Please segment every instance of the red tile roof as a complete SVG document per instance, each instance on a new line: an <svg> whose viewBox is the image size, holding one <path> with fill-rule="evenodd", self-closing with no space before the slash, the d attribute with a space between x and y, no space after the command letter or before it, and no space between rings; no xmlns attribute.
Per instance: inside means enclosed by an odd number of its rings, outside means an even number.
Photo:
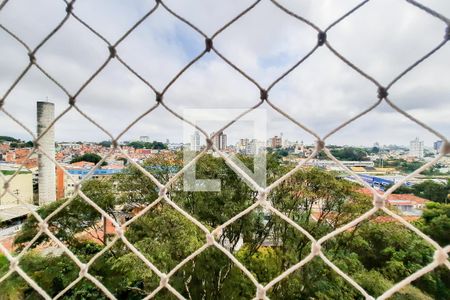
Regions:
<svg viewBox="0 0 450 300"><path fill-rule="evenodd" d="M401 200L409 202L413 202L417 204L423 204L429 201L431 201L430 200L423 198L417 196L413 194L391 194L387 197L387 201L389 202L393 200L397 203L398 200ZM358 189L359 192L365 195L372 196L372 192L370 189L366 188L362 188Z"/></svg>
<svg viewBox="0 0 450 300"><path fill-rule="evenodd" d="M402 200L414 202L420 204L424 204L424 203L429 201L429 200L417 196L413 194L393 194L389 195L387 200L389 201L392 200Z"/></svg>

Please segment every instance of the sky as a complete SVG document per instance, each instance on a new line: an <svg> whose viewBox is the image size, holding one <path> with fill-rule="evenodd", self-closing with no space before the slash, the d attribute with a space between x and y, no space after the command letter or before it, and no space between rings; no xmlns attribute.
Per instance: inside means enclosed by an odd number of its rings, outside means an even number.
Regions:
<svg viewBox="0 0 450 300"><path fill-rule="evenodd" d="M330 30L326 36L330 44L350 61L385 86L405 69L440 43L444 35L446 24L403 0L372 0ZM327 47L321 47L270 91L269 98L278 107L322 137L333 129L377 102L377 87L341 61ZM262 87L266 87L309 52L317 42L317 31L285 13L268 0L262 0L255 8L216 37L213 44L224 56L256 80ZM202 36L160 7L118 46L117 52L124 61L158 90L162 90L178 72L204 49L205 43ZM260 92L256 86L211 51L188 69L169 89L164 97L166 105L181 115L187 109L213 109L246 109L258 103ZM135 76L116 60L112 61L76 98L79 108L115 136L155 103L154 93ZM450 137L450 42L397 82L389 91L389 97L397 106L446 136ZM100 67L109 54L106 44L71 16L63 27L36 53L37 62L72 94ZM330 144L365 145L370 146L376 143L406 145L417 136L429 147L438 138L397 112L383 102L376 109L329 137L326 142ZM57 0L10 0L0 12L0 23L34 48L65 17L65 3ZM74 3L74 12L84 21L113 43L154 6L155 1L79 0ZM36 101L52 101L58 115L68 107L67 95L33 66L5 100L4 108L18 120L32 130L36 131ZM254 1L243 0L163 0L166 5L210 36ZM120 141L133 140L145 135L154 140L181 142L183 137L183 122L159 106L124 134ZM361 1L309 0L295 1L279 0L281 4L323 29L357 5ZM0 95L4 94L28 63L27 50L0 29ZM56 141L99 141L109 139L104 133L76 111L72 109L55 124ZM267 136L282 134L287 140L313 143L312 136L264 103L261 107L267 114ZM0 135L8 135L27 140L32 139L26 131L0 111ZM252 135L252 126L238 122L226 130L230 143ZM450 0L421 0L423 4L450 18ZM208 132L214 132L227 122L218 117L216 122L198 122Z"/></svg>

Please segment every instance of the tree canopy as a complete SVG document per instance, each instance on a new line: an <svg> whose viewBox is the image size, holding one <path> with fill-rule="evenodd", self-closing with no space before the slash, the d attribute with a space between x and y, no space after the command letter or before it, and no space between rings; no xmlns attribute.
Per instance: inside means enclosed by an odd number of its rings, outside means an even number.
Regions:
<svg viewBox="0 0 450 300"><path fill-rule="evenodd" d="M420 197L436 202L442 203L446 203L450 202L450 180L448 180L446 184L440 183L430 180L425 180L425 181L413 185L409 187L407 186L402 186L395 190L394 193L401 194L413 194ZM389 188L390 186L386 187Z"/></svg>
<svg viewBox="0 0 450 300"><path fill-rule="evenodd" d="M82 161L91 162L95 164L96 164L102 160L102 157L99 155L95 153L86 153L82 155L74 157L70 162L71 163L73 163ZM104 162L103 161L102 166L108 165L106 164L108 163Z"/></svg>
<svg viewBox="0 0 450 300"><path fill-rule="evenodd" d="M205 155L196 164L196 178L221 179L221 190L217 192L193 192L183 190L182 178L174 182L167 194L172 203L162 199L130 225L125 232L126 239L162 272L167 273L206 243L205 233L172 206L176 204L211 231L254 203L258 194L244 183L221 158ZM397 222L376 222L379 212L374 217L334 237L321 246L325 256L373 295L377 297L396 283L431 262L433 258L433 250L426 242ZM306 168L298 171L271 192L268 199L275 208L301 226L317 239L356 218L371 208L372 199L358 192L355 184L340 178L336 174L315 168ZM224 228L216 240L240 261L260 283L266 284L311 253L311 240L277 215L259 207ZM186 299L254 299L256 287L223 252L214 247L210 247L185 264L170 277L170 284ZM122 223L159 198L157 186L136 167L130 165L125 172L116 175L109 181L88 181L82 187L83 193L110 215ZM118 239L90 268L89 273L96 277L119 299L141 299L158 287L160 279ZM362 295L323 262L317 257L273 286L268 293L269 299L363 299ZM49 229L85 263L110 243L114 236L110 236L108 241L86 238L87 234L100 231L102 227L101 215L77 195L65 208L50 219ZM53 255L40 253L38 245L49 245L48 237L42 236L34 242L19 264L52 298L78 276L79 270L66 254ZM437 268L394 295L391 299L450 299L450 271L445 268ZM427 206L423 216L416 225L442 245L449 244L450 206L433 202ZM180 155L149 158L142 166L165 184L183 164ZM15 274L0 286L0 294L7 299L37 298L37 293ZM65 294L65 299L107 299L89 280L82 280ZM272 183L295 166L282 164L279 155L269 155L267 159L268 183ZM38 229L36 219L29 217L15 241L19 249L32 240ZM61 201L42 208L37 213L46 216L67 202ZM155 299L176 299L164 288L156 294ZM0 276L8 271L8 262L0 256ZM252 159L241 155L242 161L251 169Z"/></svg>
<svg viewBox="0 0 450 300"><path fill-rule="evenodd" d="M156 141L150 142L133 141L128 143L128 146L132 147L136 149L159 149L157 150L167 149L167 145L161 142Z"/></svg>
<svg viewBox="0 0 450 300"><path fill-rule="evenodd" d="M345 147L341 148L330 148L330 153L338 159L344 161L364 161L369 160L368 156L368 152L367 150L363 148L351 147ZM318 154L321 159L329 159L327 155L322 151Z"/></svg>

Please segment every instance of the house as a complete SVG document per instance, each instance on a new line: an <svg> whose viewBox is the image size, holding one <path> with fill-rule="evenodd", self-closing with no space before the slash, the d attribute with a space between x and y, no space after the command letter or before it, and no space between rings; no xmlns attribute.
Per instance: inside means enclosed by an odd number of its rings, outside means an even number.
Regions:
<svg viewBox="0 0 450 300"><path fill-rule="evenodd" d="M387 206L394 207L405 216L421 216L422 212L425 207L425 204L430 200L423 198L417 196L413 194L391 194L387 196L386 202ZM358 190L365 195L372 196L372 192L367 188L363 188Z"/></svg>
<svg viewBox="0 0 450 300"><path fill-rule="evenodd" d="M392 194L388 196L387 202L390 206L394 206L396 208L403 214L407 216L420 216L426 204L429 200L416 196L412 194Z"/></svg>

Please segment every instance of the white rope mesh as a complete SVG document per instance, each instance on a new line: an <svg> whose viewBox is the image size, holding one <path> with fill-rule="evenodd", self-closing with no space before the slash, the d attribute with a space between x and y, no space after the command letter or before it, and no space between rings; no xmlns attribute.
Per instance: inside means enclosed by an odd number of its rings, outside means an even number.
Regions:
<svg viewBox="0 0 450 300"><path fill-rule="evenodd" d="M88 279L110 299L116 299L114 295L97 279L89 273L89 267L119 240L160 278L160 286L143 299L149 299L165 288L179 299L185 299L170 283L171 276L190 261L210 247L214 247L219 250L231 260L255 286L256 292L255 299L268 299L266 294L269 289L316 257L320 257L325 263L357 290L367 299L374 299L359 284L330 261L321 249L321 244L366 220L378 211L382 211L398 221L423 239L435 249L435 254L432 262L394 285L377 299L386 299L414 280L443 264L450 269L448 258L450 246L442 247L432 239L384 205L389 194L409 180L438 161L441 157L450 152L450 144L446 137L398 107L388 95L389 89L406 74L431 56L447 43L450 37L450 22L448 18L416 1L406 0L412 5L444 23L443 30L445 34L441 42L393 79L388 85L384 86L337 51L327 40L327 35L332 28L366 4L369 0L363 1L323 30L312 22L288 9L276 1L272 0L274 7L312 28L318 35L317 44L300 60L265 88L233 62L224 56L214 45L214 39L234 23L263 1L257 0L209 37L205 33L166 5L163 0L156 0L154 6L113 44L109 41L77 15L74 8L75 1L66 1L66 14L56 27L32 50L19 36L0 23L0 29L8 34L27 50L30 62L0 98L0 111L30 134L33 138L34 146L27 158L36 153L41 153L63 170L75 187L75 193L63 204L44 219L10 190L9 184L20 171L22 166L8 180L0 171L0 178L5 189L1 197L7 193L26 206L39 223L39 230L37 234L18 255L14 256L0 243L0 250L10 262L10 270L0 278L0 284L15 272L21 276L31 287L45 299L58 299L84 278ZM215 147L211 141L215 136L210 137L207 132L171 109L164 100L164 96L177 78L209 52L214 53L259 89L260 98L255 105L236 117L222 128L216 135L265 102L276 111L305 131L316 139L316 148L308 158L266 188L260 186L242 170L225 154ZM129 157L118 144L118 140L144 117L152 113L159 105L177 118L195 127L205 136L210 148L219 154L235 172L247 180L258 193L256 202L213 230L209 230L199 221L172 201L167 193L178 178L191 166L207 153L208 149L204 149L165 184L161 183L149 172ZM440 155L398 182L382 195L334 157L326 145L326 140L344 127L365 115L379 106L383 101L398 112L444 141L444 146ZM374 84L378 99L369 107L340 125L322 137L271 102L269 91L291 72L296 69L318 49L323 46L363 77ZM289 178L322 150L331 159L361 184L371 190L374 199L372 208L357 218L317 240L305 229L273 206L267 199L272 190ZM263 207L291 225L311 241L311 253L264 286L260 284L248 269L229 251L216 241L224 228L259 207ZM152 15L157 10L165 10L205 38L205 49L176 74L160 92L123 60L116 49L141 23ZM91 117L76 104L78 97L92 81L114 58L154 92L156 102L137 118L115 137ZM204 232L207 242L179 263L165 275L143 255L124 235L126 228L162 201L165 202ZM119 223L80 190L82 186L114 151L118 151L127 158L129 162L153 182L160 189L159 197L132 218L123 224ZM101 66L72 94L55 78L46 71L38 62L39 49L52 38L71 17L77 21L104 42L109 51L109 55ZM80 181L72 177L55 159L43 151L39 145L40 138L71 110L76 110L87 120L109 136L112 141L112 150ZM84 264L48 229L48 222L74 200L78 195L115 226L115 236L109 244ZM4 105L12 91L33 66L59 87L67 95L68 105L54 120L41 136L35 136L33 132L5 109ZM19 265L19 261L33 244L43 233L59 246L80 269L79 276L53 298L48 295L34 280L27 275ZM0 5L0 10L7 6L9 0L4 0Z"/></svg>

